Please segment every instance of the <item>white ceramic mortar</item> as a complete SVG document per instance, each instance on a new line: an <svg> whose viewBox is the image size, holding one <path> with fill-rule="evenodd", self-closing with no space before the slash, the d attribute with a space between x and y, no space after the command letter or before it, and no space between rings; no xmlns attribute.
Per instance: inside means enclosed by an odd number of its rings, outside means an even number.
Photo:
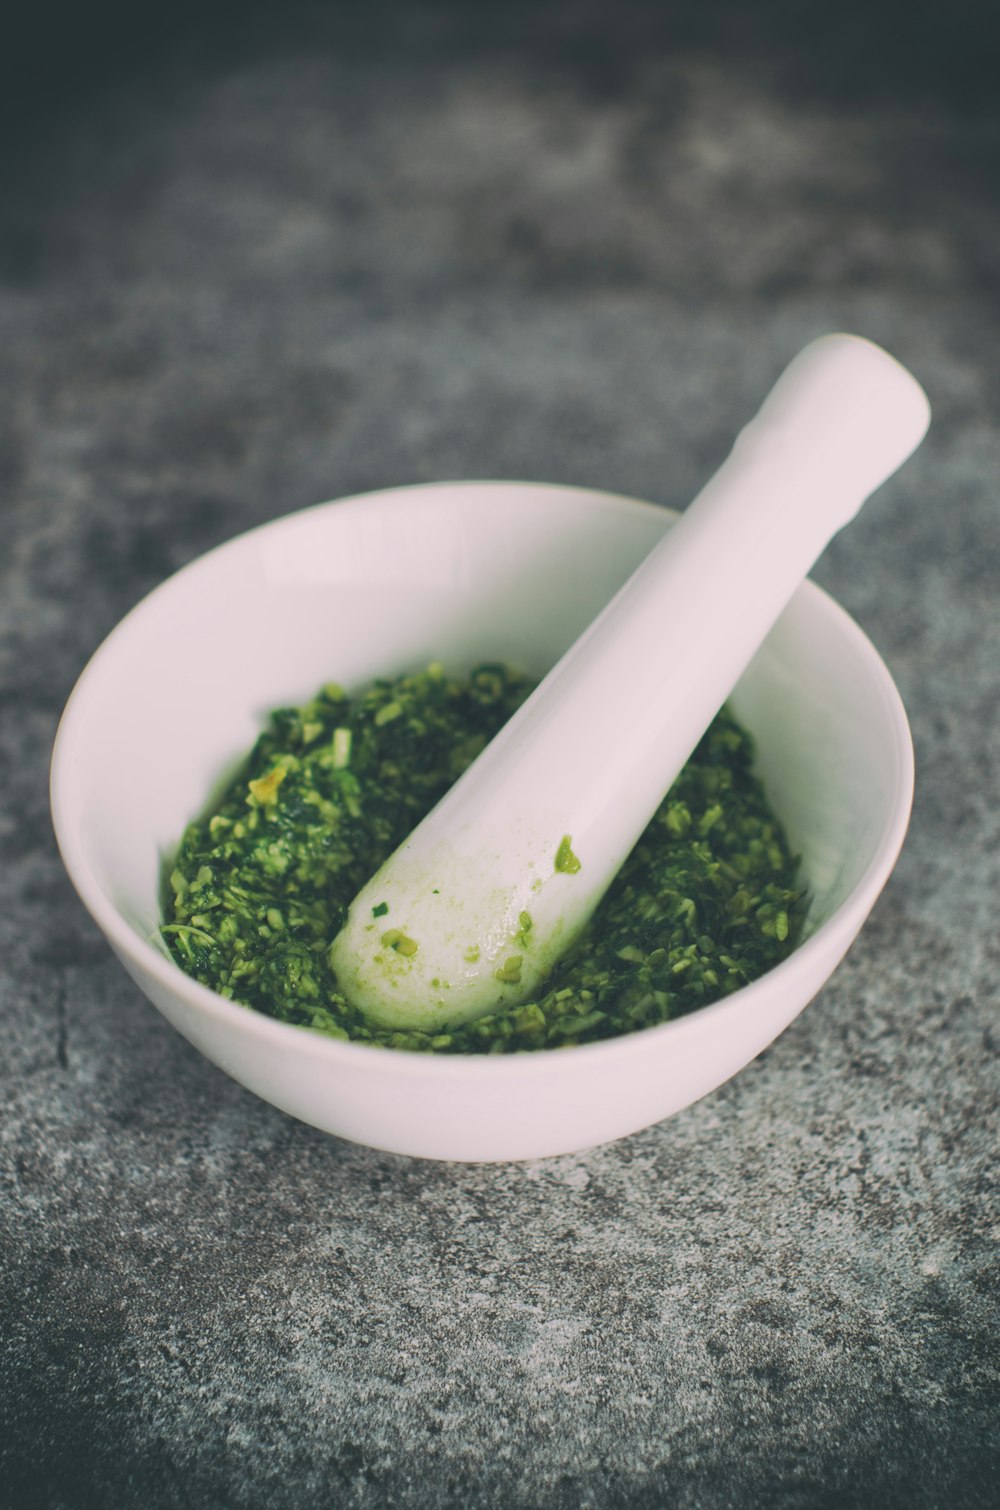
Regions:
<svg viewBox="0 0 1000 1510"><path fill-rule="evenodd" d="M331 1133L392 1151L441 1159L506 1161L566 1152L617 1138L675 1113L727 1080L772 1041L818 991L852 942L892 869L906 830L912 793L912 751L905 713L889 674L865 635L831 599L809 582L800 587L736 688L732 707L757 738L759 770L802 862L812 899L805 936L791 957L763 978L713 1006L663 1026L595 1045L502 1057L421 1055L344 1043L268 1019L197 984L175 966L158 941L160 870L184 828L250 748L272 707L308 700L326 680L351 686L438 660L459 671L483 660L504 659L541 676L576 638L671 524L674 516L654 506L596 492L519 483L454 483L399 489L323 505L261 527L209 553L154 590L113 632L88 664L66 708L52 760L52 811L60 848L74 885L130 975L166 1017L213 1061L267 1101Z"/></svg>

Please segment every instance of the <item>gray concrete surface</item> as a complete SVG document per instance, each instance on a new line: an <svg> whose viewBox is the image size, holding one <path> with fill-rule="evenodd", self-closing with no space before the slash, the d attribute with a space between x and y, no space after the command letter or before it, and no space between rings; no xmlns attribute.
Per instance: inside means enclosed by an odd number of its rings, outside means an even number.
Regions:
<svg viewBox="0 0 1000 1510"><path fill-rule="evenodd" d="M838 8L806 25L790 6L659 7L631 1L480 12L453 5L222 10L211 26L190 6L156 19L144 46L135 12L98 7L63 36L36 22L13 98L0 226L0 1016L4 1037L0 1139L0 1502L19 1507L639 1507L985 1507L997 1499L997 1025L998 742L1000 133L983 7ZM419 1163L331 1140L255 1100L174 1035L118 968L69 887L49 833L45 770L59 711L86 658L126 609L176 566L251 524L343 492L447 476L514 477L591 484L682 506L794 350L826 329L854 329L888 345L925 381L936 415L926 446L826 556L815 574L860 621L893 669L913 720L919 787L908 846L868 926L827 989L773 1047L725 1088L666 1124L580 1156L490 1169Z"/></svg>

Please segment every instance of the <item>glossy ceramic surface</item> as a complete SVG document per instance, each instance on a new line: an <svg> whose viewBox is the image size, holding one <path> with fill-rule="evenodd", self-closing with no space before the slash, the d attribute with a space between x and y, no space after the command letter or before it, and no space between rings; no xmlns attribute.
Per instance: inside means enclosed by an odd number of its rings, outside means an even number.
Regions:
<svg viewBox="0 0 1000 1510"><path fill-rule="evenodd" d="M622 1039L562 1051L494 1058L433 1057L345 1044L267 1019L200 986L178 970L157 941L160 871L186 824L246 753L272 707L307 699L326 680L352 685L439 659L455 669L502 657L540 676L586 626L671 524L673 515L651 505L583 490L527 484L454 483L388 491L315 507L239 537L183 569L144 599L97 650L67 704L53 756L51 809L63 858L81 897L135 982L175 1026L217 1064L265 1100L331 1133L403 1154L462 1160L522 1159L570 1151L614 1139L669 1116L721 1084L758 1054L815 995L848 948L888 877L904 838L912 794L912 751L905 713L885 666L855 623L812 583L799 589L738 685L732 706L757 739L759 768L802 862L812 901L804 940L789 959L761 980L697 1014Z"/></svg>

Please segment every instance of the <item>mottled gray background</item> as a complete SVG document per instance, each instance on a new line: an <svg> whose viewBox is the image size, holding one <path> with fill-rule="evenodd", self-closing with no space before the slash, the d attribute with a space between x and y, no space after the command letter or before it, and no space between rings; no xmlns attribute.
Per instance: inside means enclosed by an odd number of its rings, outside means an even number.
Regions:
<svg viewBox="0 0 1000 1510"><path fill-rule="evenodd" d="M600 4L244 6L98 4L28 13L4 39L0 292L0 1006L3 1040L0 1502L19 1507L659 1507L979 1507L997 1503L997 1210L995 1201L998 818L1000 116L991 5ZM595 485L682 506L799 345L837 327L881 340L922 377L936 412L930 439L816 569L883 651L911 712L920 775L910 841L868 928L827 989L779 1041L727 1087L668 1123L585 1155L491 1169L416 1162L336 1142L259 1103L181 1042L125 978L69 888L49 833L45 770L59 710L88 655L125 610L176 566L249 525L333 495L427 478L513 477Z"/></svg>

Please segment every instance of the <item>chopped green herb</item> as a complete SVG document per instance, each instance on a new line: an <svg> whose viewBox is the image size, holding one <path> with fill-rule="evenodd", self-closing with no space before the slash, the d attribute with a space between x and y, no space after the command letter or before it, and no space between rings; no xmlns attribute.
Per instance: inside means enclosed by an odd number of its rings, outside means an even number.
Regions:
<svg viewBox="0 0 1000 1510"><path fill-rule="evenodd" d="M503 964L494 972L496 979L504 983L515 984L521 980L522 955L512 955L505 960Z"/></svg>
<svg viewBox="0 0 1000 1510"><path fill-rule="evenodd" d="M404 956L411 956L417 953L418 945L415 941L400 930L394 929L388 931L381 936L381 941L384 946L392 948L396 952Z"/></svg>
<svg viewBox="0 0 1000 1510"><path fill-rule="evenodd" d="M334 769L342 769L349 765L352 740L352 731L348 728L339 727L334 730L332 744L332 756ZM306 725L303 729L303 734L308 729L316 728L316 725ZM317 733L322 731L322 725L318 726Z"/></svg>
<svg viewBox="0 0 1000 1510"><path fill-rule="evenodd" d="M752 770L752 743L726 711L717 718L631 854L586 933L553 971L537 999L438 1035L376 1029L342 995L326 954L355 895L519 706L532 684L505 666L492 663L459 680L435 665L422 674L382 680L350 698L338 684L327 684L307 706L276 711L240 776L212 813L190 826L164 876L164 941L181 969L232 1000L336 1039L440 1053L498 1053L567 1047L662 1023L732 992L769 969L791 951L804 905L788 845ZM382 934L382 942L405 959L419 944L398 927ZM581 867L568 834L557 849L555 868L570 875ZM533 920L523 911L511 939L515 951L530 948ZM513 985L520 976L521 953L511 953L495 973ZM471 941L465 959L479 960L479 946ZM371 909L376 919L389 912L384 902Z"/></svg>
<svg viewBox="0 0 1000 1510"><path fill-rule="evenodd" d="M571 835L564 835L558 847L555 858L554 865L556 872L568 874L574 874L579 872L581 868L581 862L573 852L571 846Z"/></svg>
<svg viewBox="0 0 1000 1510"><path fill-rule="evenodd" d="M256 779L251 779L248 783L250 795L248 802L254 802L262 806L273 806L277 801L277 792L286 775L286 771L283 767L278 766L263 777Z"/></svg>

